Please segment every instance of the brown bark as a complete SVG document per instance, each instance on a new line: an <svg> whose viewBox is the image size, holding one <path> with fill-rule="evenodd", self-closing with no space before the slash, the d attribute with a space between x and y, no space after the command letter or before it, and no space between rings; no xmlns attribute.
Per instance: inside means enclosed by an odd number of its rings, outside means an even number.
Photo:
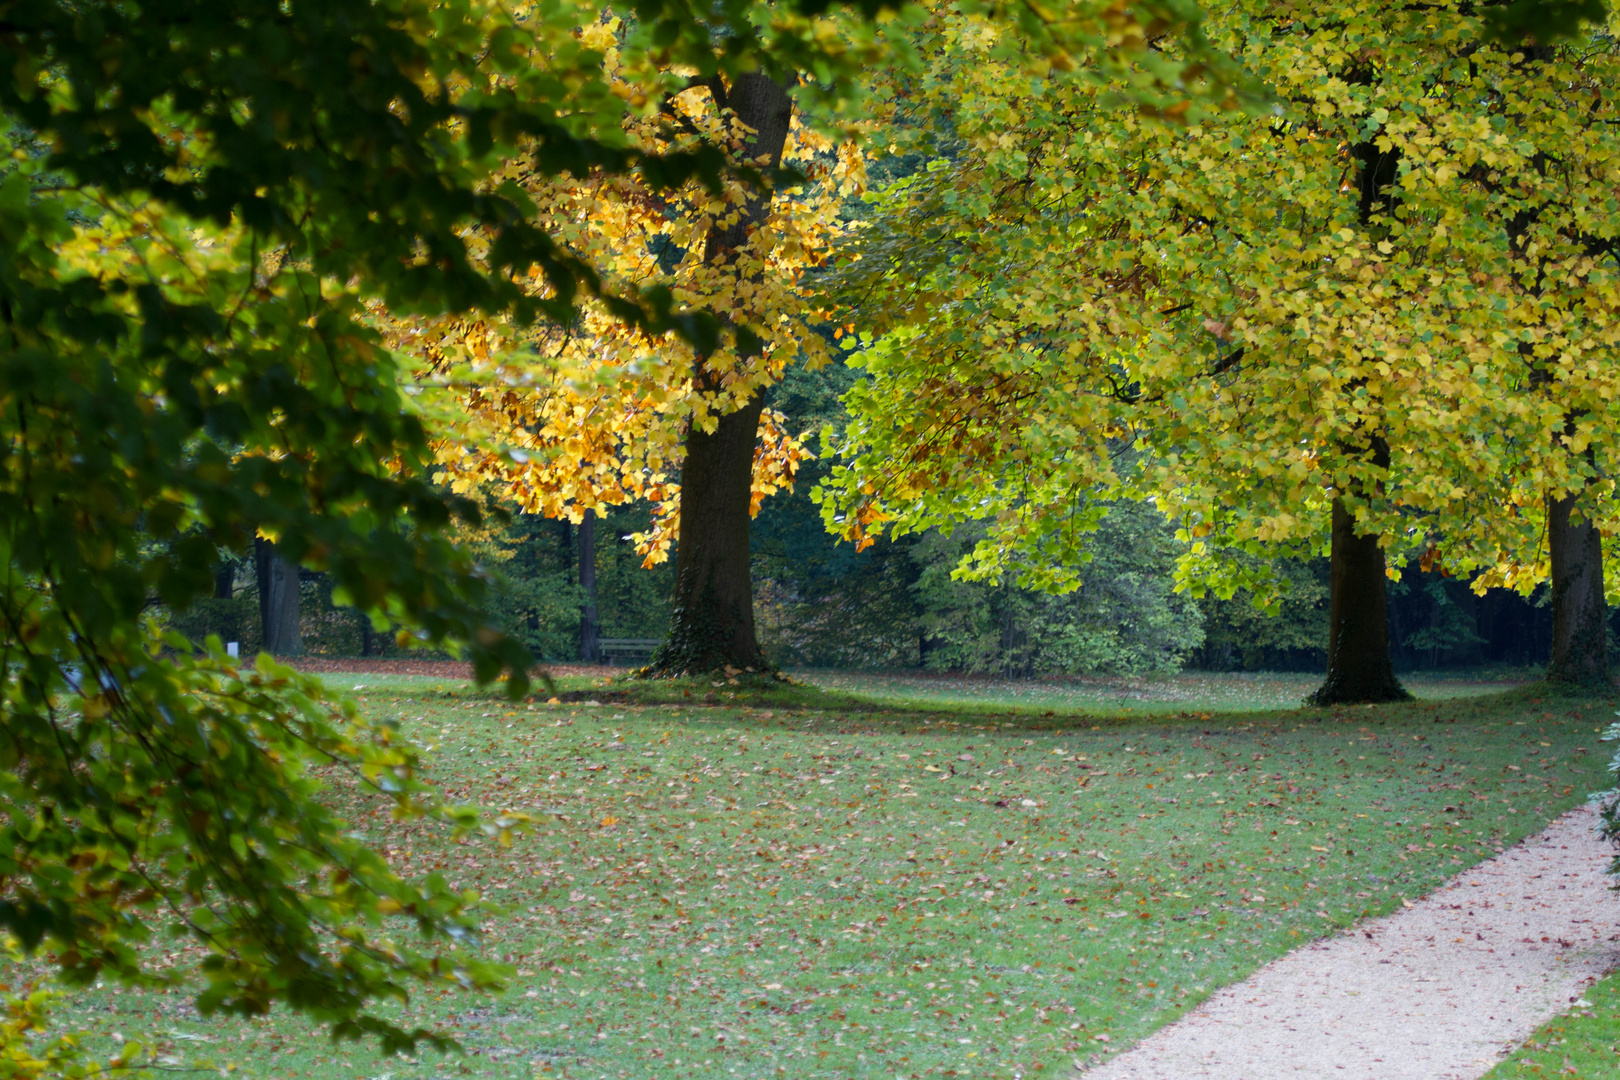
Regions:
<svg viewBox="0 0 1620 1080"><path fill-rule="evenodd" d="M652 661L654 672L667 675L708 672L726 668L764 670L768 665L758 645L753 616L749 551L751 478L763 397L757 393L741 410L721 416L715 432L704 432L694 423L687 433L681 481L681 516L676 551L676 584L669 636ZM741 75L727 91L714 87L718 103L754 131L742 153L749 162L779 167L793 109L788 87L758 72ZM756 191L731 226L713 229L705 240L707 259L730 262L770 210L767 192ZM701 390L719 390L713 374L701 366L694 376Z"/></svg>
<svg viewBox="0 0 1620 1080"><path fill-rule="evenodd" d="M1312 704L1322 705L1409 700L1409 696L1394 675L1390 659L1384 553L1376 536L1358 535L1354 516L1342 499L1334 499L1332 513L1328 667L1324 683L1309 699Z"/></svg>
<svg viewBox="0 0 1620 1080"><path fill-rule="evenodd" d="M261 649L277 656L296 656L302 653L299 604L299 567L282 557L274 544L258 537L255 541L255 554L262 633Z"/></svg>
<svg viewBox="0 0 1620 1080"><path fill-rule="evenodd" d="M1579 496L1573 494L1561 500L1548 499L1547 514L1553 629L1551 657L1547 673L1547 681L1582 686L1610 686L1607 632L1608 609L1604 593L1601 534L1591 520L1571 521Z"/></svg>
<svg viewBox="0 0 1620 1080"><path fill-rule="evenodd" d="M669 635L653 661L655 669L669 674L696 673L732 668L762 670L768 667L757 642L752 605L749 540L752 461L762 401L757 395L744 409L721 418L717 430L710 435L694 429L686 441L687 453L682 475L682 497L674 604Z"/></svg>
<svg viewBox="0 0 1620 1080"><path fill-rule="evenodd" d="M1377 536L1358 534L1354 514L1341 498L1334 498L1331 510L1331 551L1328 659L1325 683L1307 699L1310 704L1322 705L1409 700L1410 696L1395 678L1390 658L1385 556ZM1392 189L1399 175L1399 151L1380 149L1375 138L1352 149L1358 161L1358 217L1363 228L1373 228L1375 215L1393 215L1399 199ZM1387 473L1391 459L1389 446L1382 434L1370 434L1363 448L1371 450L1371 463Z"/></svg>

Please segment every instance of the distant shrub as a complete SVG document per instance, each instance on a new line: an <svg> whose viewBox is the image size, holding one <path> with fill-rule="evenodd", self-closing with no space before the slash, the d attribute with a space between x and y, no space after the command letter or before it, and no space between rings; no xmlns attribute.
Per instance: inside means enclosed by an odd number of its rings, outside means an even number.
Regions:
<svg viewBox="0 0 1620 1080"><path fill-rule="evenodd" d="M1121 503L1113 505L1087 544L1091 558L1082 571L1083 584L1072 592L1055 595L1004 583L964 580L952 574L986 531L983 522L968 523L947 537L936 530L924 535L910 553L922 570L913 589L919 603L924 665L934 670L1013 675L1122 674L1175 671L1204 640L1203 616L1196 601L1174 590L1173 568L1182 548L1162 514L1147 504Z"/></svg>
<svg viewBox="0 0 1620 1080"><path fill-rule="evenodd" d="M255 595L228 598L202 598L195 600L187 610L168 615L168 627L200 646L211 635L217 635L222 643L238 642L243 656L251 656L258 648L261 638L259 614Z"/></svg>

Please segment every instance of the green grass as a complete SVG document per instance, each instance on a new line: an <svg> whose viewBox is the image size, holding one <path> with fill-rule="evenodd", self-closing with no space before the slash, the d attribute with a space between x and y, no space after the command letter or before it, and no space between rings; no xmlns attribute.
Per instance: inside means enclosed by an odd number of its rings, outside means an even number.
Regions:
<svg viewBox="0 0 1620 1080"><path fill-rule="evenodd" d="M1171 716L1056 713L1002 700L918 712L887 708L858 681L833 687L615 684L558 688L603 704L508 703L442 679L327 677L431 750L432 771L454 800L534 812L541 823L511 849L456 845L352 805L349 816L411 871L438 870L490 897L508 913L490 920L487 948L516 969L509 991L492 997L419 997L399 1014L456 1032L467 1054L381 1060L365 1048L332 1045L295 1017L203 1023L180 996L102 989L75 997L66 1017L98 1034L154 1032L176 1058L232 1062L253 1076L333 1078L734 1077L848 1078L1050 1076L1127 1044L1284 951L1360 918L1383 913L1544 824L1607 780L1598 738L1613 703L1545 698L1530 689L1393 706L1213 714L1182 698Z"/></svg>
<svg viewBox="0 0 1620 1080"><path fill-rule="evenodd" d="M1484 1080L1519 1080L1531 1077L1556 1077L1562 1080L1606 1080L1620 1074L1620 973L1614 973L1597 982L1587 990L1568 1013L1541 1027L1527 1043L1488 1073Z"/></svg>
<svg viewBox="0 0 1620 1080"><path fill-rule="evenodd" d="M1190 672L1157 676L1110 676L1033 680L931 674L911 672L881 675L847 672L805 672L795 677L819 689L882 701L894 707L982 709L1020 713L1051 711L1064 713L1099 712L1111 715L1159 715L1190 711L1235 712L1292 709L1321 684L1321 674L1289 673L1214 673ZM1485 674L1413 673L1402 680L1417 698L1432 700L1496 693L1539 677L1536 673L1510 669Z"/></svg>

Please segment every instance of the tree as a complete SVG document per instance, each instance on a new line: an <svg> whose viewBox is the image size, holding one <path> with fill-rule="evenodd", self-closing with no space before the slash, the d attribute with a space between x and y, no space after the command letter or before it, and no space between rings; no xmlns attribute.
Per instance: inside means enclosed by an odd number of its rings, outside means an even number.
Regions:
<svg viewBox="0 0 1620 1080"><path fill-rule="evenodd" d="M423 353L431 377L452 390L454 418L442 426L443 476L461 490L497 483L524 509L585 522L602 508L648 497L660 505L654 528L640 539L650 563L676 552L676 595L669 637L653 664L667 673L768 668L755 636L748 554L748 524L763 498L791 482L804 449L763 406L763 392L791 360L822 363L828 354L800 280L804 270L826 256L840 200L860 188L860 156L794 123L788 80L754 71L729 79L692 79L628 131L653 161L672 151L708 146L736 165L740 178L716 192L700 182L661 191L638 170L545 177L512 162L507 167L569 250L613 285L656 282L693 308L715 314L725 333L708 344L624 323L607 304L583 303L566 322L533 328L492 320L391 321L389 338ZM620 47L628 31L615 19L586 26L581 34L603 45L606 77L619 78L635 65ZM785 159L800 170L794 187L771 191Z"/></svg>
<svg viewBox="0 0 1620 1080"><path fill-rule="evenodd" d="M1535 182L1550 173L1567 175L1565 163L1554 164L1562 147L1537 145L1545 134L1523 109L1548 103L1536 90L1547 87L1545 66L1558 60L1555 47L1529 42L1522 47L1512 72L1526 100L1505 105L1503 113L1532 147L1520 169L1485 181L1500 191L1504 180L1516 191L1518 206L1503 224L1509 246L1517 253L1523 269L1511 281L1536 308L1537 329L1546 329L1546 307L1565 307L1546 287L1548 271L1557 272L1557 249L1573 240L1593 255L1612 254L1612 241L1584 230L1571 216L1563 192ZM1607 606L1603 577L1601 532L1587 496L1588 476L1575 491L1549 493L1545 499L1546 545L1553 614L1552 646L1547 676L1554 683L1609 687ZM1560 375L1549 354L1530 340L1520 340L1516 350L1522 362L1521 385L1556 402L1560 397ZM1573 402L1565 409L1563 431L1552 435L1555 447L1578 436L1579 408ZM1552 224L1554 246L1547 246L1543 223ZM1596 464L1593 448L1587 445L1584 455L1589 469ZM1578 449L1566 443L1567 450L1580 454Z"/></svg>
<svg viewBox="0 0 1620 1080"><path fill-rule="evenodd" d="M0 797L12 811L0 829L0 930L25 951L49 950L64 982L166 983L180 974L151 964L149 945L172 927L208 951L200 1011L257 1015L281 1003L390 1051L447 1039L375 1016L367 1002L417 986L493 986L501 972L462 947L476 938L478 907L437 880L405 881L325 806L317 774L342 775L405 815L501 837L517 820L449 808L417 778L417 753L386 727L324 700L321 686L264 660L252 667L155 629L152 601L180 612L213 589L217 556L269 541L286 562L328 574L341 600L422 640L460 649L484 681L505 669L510 693L523 693L530 656L484 617L485 574L451 542L453 523L479 520L478 504L431 484L432 445L393 356L379 346L365 303L386 303L394 312L494 312L519 322L567 314L581 295L644 330L714 339L714 319L682 311L668 294L607 291L592 266L574 257L491 168L521 148L529 167L548 175L634 168L670 187L697 177L722 187L727 163L702 149L654 156L625 142L621 120L630 106L600 76L600 55L574 38L578 10L418 0L124 4L93 1L7 5L3 20L11 58L0 92L9 153L0 189L0 554L9 569L0 596ZM718 14L650 0L634 10L672 63L691 53L717 72L742 73L763 45L841 81L846 62L817 44L816 19L787 4L757 26L735 5ZM5 1060L26 1075L53 1071L28 1032L42 1022L31 999L5 1028ZM133 1040L108 1068L139 1064ZM408 919L412 934L395 936L388 918Z"/></svg>
<svg viewBox="0 0 1620 1080"><path fill-rule="evenodd" d="M1552 646L1547 676L1549 681L1583 686L1594 685L1606 689L1611 685L1608 651L1608 606L1605 595L1601 528L1589 517L1575 521L1576 494L1561 498L1549 497L1547 505L1547 549L1553 608Z"/></svg>
<svg viewBox="0 0 1620 1080"><path fill-rule="evenodd" d="M653 660L653 668L672 673L702 672L732 667L748 671L768 669L755 632L748 529L752 499L755 447L764 398L763 388L756 388L740 408L720 416L712 431L699 424L688 425L682 471L684 497L677 546L676 592L670 635ZM791 86L760 72L742 76L730 88L710 87L716 106L748 130L739 152L742 159L775 169L780 166L792 118ZM736 212L712 223L703 239L705 263L735 265L769 215L770 199L758 191L750 192ZM700 392L713 394L723 389L727 372L700 357L692 377ZM738 360L744 363L759 351L756 347L741 345ZM738 286L757 285L759 275L740 274Z"/></svg>
<svg viewBox="0 0 1620 1080"><path fill-rule="evenodd" d="M845 227L839 203L861 189L864 162L853 141L825 133L853 114L848 100L829 110L818 84L785 57L769 56L759 72L721 78L700 70L647 103L647 116L626 126L633 145L718 151L753 176L721 194L695 187L656 195L646 183L621 184L618 173L592 172L549 180L512 163L508 176L523 186L581 261L601 268L602 280L653 281L715 317L723 332L715 342L679 341L620 323L589 302L536 338L504 327L456 322L396 328L401 344L416 340L441 379L466 389L458 407L478 419L445 436L446 472L466 486L498 478L526 509L576 518L589 507L650 495L661 504L660 525L642 540L655 560L673 544L677 560L676 600L669 637L652 666L663 674L767 667L755 633L748 563L749 520L764 497L791 483L804 450L763 405L762 393L791 361L824 364L827 346L814 326L825 318L807 287L807 273L822 264ZM1177 5L1073 6L1058 14L1023 5L969 4L980 19L1021 37L1031 66L1074 68L1076 56L1121 53L1152 60L1144 45L1149 34L1179 34L1197 46L1195 10ZM948 9L918 4L885 30L882 75L898 88L918 66L922 52L909 27ZM616 19L581 27L581 38L601 45L609 78L635 80L650 66ZM1159 63L1135 99L1180 99L1170 88L1188 65ZM470 362L456 367L465 341L475 342ZM525 343L547 359L522 356ZM867 127L886 117L860 116Z"/></svg>
<svg viewBox="0 0 1620 1080"><path fill-rule="evenodd" d="M1614 274L1605 261L1614 229L1608 94L1616 55L1606 34L1556 49L1557 62L1523 71L1518 47L1491 45L1465 7L1380 5L1350 14L1235 3L1212 6L1204 29L1273 89L1275 109L1187 114L1184 129L1148 124L1110 102L1111 87L1055 79L1037 96L997 90L1007 79L983 45L944 47L933 99L962 148L924 175L887 193L889 230L850 274L866 301L860 360L875 377L852 392L848 466L829 486L828 521L851 537L985 517L995 524L968 569L994 576L1016 550L1057 568L1024 575L1056 588L1073 586L1097 492L1134 491L1178 519L1191 546L1180 573L1188 588L1260 586L1238 555L1272 545L1300 556L1330 546L1335 562L1326 702L1401 697L1389 668L1382 602L1386 549L1459 568L1512 563L1522 585L1545 573L1524 514L1580 489L1594 518L1605 522L1607 482L1584 453L1612 454ZM1123 448L1140 447L1130 471L1115 467ZM1508 120L1536 129L1530 140L1508 136ZM953 78L973 83L946 98ZM1507 227L1523 213L1521 240Z"/></svg>
<svg viewBox="0 0 1620 1080"><path fill-rule="evenodd" d="M275 544L261 537L254 540L255 565L262 633L262 648L275 656L298 656L301 652L299 593L299 567L278 554Z"/></svg>

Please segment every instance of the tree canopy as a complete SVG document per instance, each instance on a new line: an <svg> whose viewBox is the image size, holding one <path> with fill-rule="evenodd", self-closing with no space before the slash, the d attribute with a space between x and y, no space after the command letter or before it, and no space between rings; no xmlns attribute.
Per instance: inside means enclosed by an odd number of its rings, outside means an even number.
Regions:
<svg viewBox="0 0 1620 1080"><path fill-rule="evenodd" d="M742 476L742 498L713 519L729 529L795 462L792 433L755 426L785 356L821 348L797 274L825 257L837 184L859 185L859 160L822 141L859 119L905 143L904 131L937 133L949 153L879 205L896 267L917 271L916 288L879 275L868 368L913 380L886 426L880 381L857 393L861 445L905 466L839 476L852 534L881 522L997 517L994 540L1059 544L1097 513L1092 488L1130 488L1112 459L1126 436L1141 433L1154 467L1131 482L1227 543L1308 538L1331 486L1372 531L1458 507L1606 488L1609 323L1608 37L1578 38L1532 68L1458 11L1356 14L1347 24L1235 3L1204 16L1182 0L1072 6L640 0L614 21L593 5L370 0L41 3L0 4L11 65L0 84L8 157L0 187L0 624L5 820L0 823L0 927L25 951L48 950L66 981L164 982L149 951L167 934L200 950L204 1010L255 1014L282 1003L395 1050L437 1035L397 1027L367 1007L412 985L490 986L501 973L470 953L479 910L438 878L405 881L320 801L322 784L352 784L403 816L500 837L521 819L449 808L419 777L415 750L273 662L249 665L159 631L149 612L207 596L218 556L263 541L334 583L334 597L412 639L460 650L479 676L524 692L530 655L486 617L488 574L452 537L484 514L472 490L447 494L434 474L518 482L538 507L560 514L664 486L683 418L686 451L737 416L720 464ZM464 391L490 447L457 459L419 372ZM36 1006L20 1004L4 1048L24 1073L65 1067L28 1037ZM1498 461L1486 421L1505 423L1500 461L1535 462L1523 481L1462 482L1461 464ZM1225 48L1279 85L1280 114L1249 98ZM525 398L534 348L558 356L544 400ZM556 462L590 464L590 479L565 490ZM1389 466L1365 449L1374 432L1396 449ZM789 153L789 93L804 117ZM743 86L769 109L735 108Z"/></svg>
<svg viewBox="0 0 1620 1080"><path fill-rule="evenodd" d="M975 572L998 575L1013 551L1045 553L1018 565L1057 589L1073 585L1102 494L1134 490L1179 520L1193 545L1181 571L1187 585L1253 586L1236 554L1264 544L1319 549L1335 504L1352 517L1354 534L1458 568L1496 564L1525 585L1547 574L1538 525L1545 500L1584 490L1589 514L1608 522L1600 462L1613 455L1614 228L1613 38L1599 31L1552 49L1495 44L1465 8L1377 5L1347 12L1238 3L1210 6L1204 31L1273 90L1272 109L1191 114L1181 130L1148 123L1110 105L1107 86L1053 80L1027 88L996 66L983 37L960 32L938 54L957 69L937 82L933 104L954 142L927 171L888 190L873 241L848 271L865 329L858 359L874 377L852 390L847 467L829 486L828 519L851 537L984 518L994 522Z"/></svg>
<svg viewBox="0 0 1620 1080"><path fill-rule="evenodd" d="M0 928L23 950L48 952L64 981L164 982L187 974L152 962L158 942L175 937L198 951L203 1012L260 1013L280 1003L395 1050L436 1034L399 1028L367 1007L412 985L492 986L500 970L473 955L478 903L434 877L405 881L320 800L323 784L354 785L402 815L501 837L517 817L451 809L417 775L417 754L390 729L323 701L318 683L160 634L149 609L208 596L220 551L244 553L258 536L333 582L335 596L409 638L459 649L484 681L506 669L510 693L524 692L530 655L484 616L488 574L451 541L452 524L479 520L479 504L433 485L429 425L401 384L410 381L373 327L372 303L410 314L498 313L519 323L564 318L585 294L627 323L713 339L714 317L684 311L666 290L610 292L597 269L558 240L523 191L495 172L518 154L544 175L635 169L665 186L727 183L729 163L706 147L652 152L629 141L623 121L636 106L601 77L601 51L577 34L582 6L350 0L312 4L233 0L218 4L12 3L0 15L12 62L0 84L8 151L0 197L0 543L8 572L0 597L5 822L0 823ZM636 7L639 36L713 74L746 73L765 44L780 61L820 71L831 90L861 50L819 33L815 11L735 5L702 13L655 2ZM7 1063L34 1075L70 1068L28 1033L41 1022L33 1000L5 1030ZM114 1065L139 1062L139 1042L129 1042Z"/></svg>

